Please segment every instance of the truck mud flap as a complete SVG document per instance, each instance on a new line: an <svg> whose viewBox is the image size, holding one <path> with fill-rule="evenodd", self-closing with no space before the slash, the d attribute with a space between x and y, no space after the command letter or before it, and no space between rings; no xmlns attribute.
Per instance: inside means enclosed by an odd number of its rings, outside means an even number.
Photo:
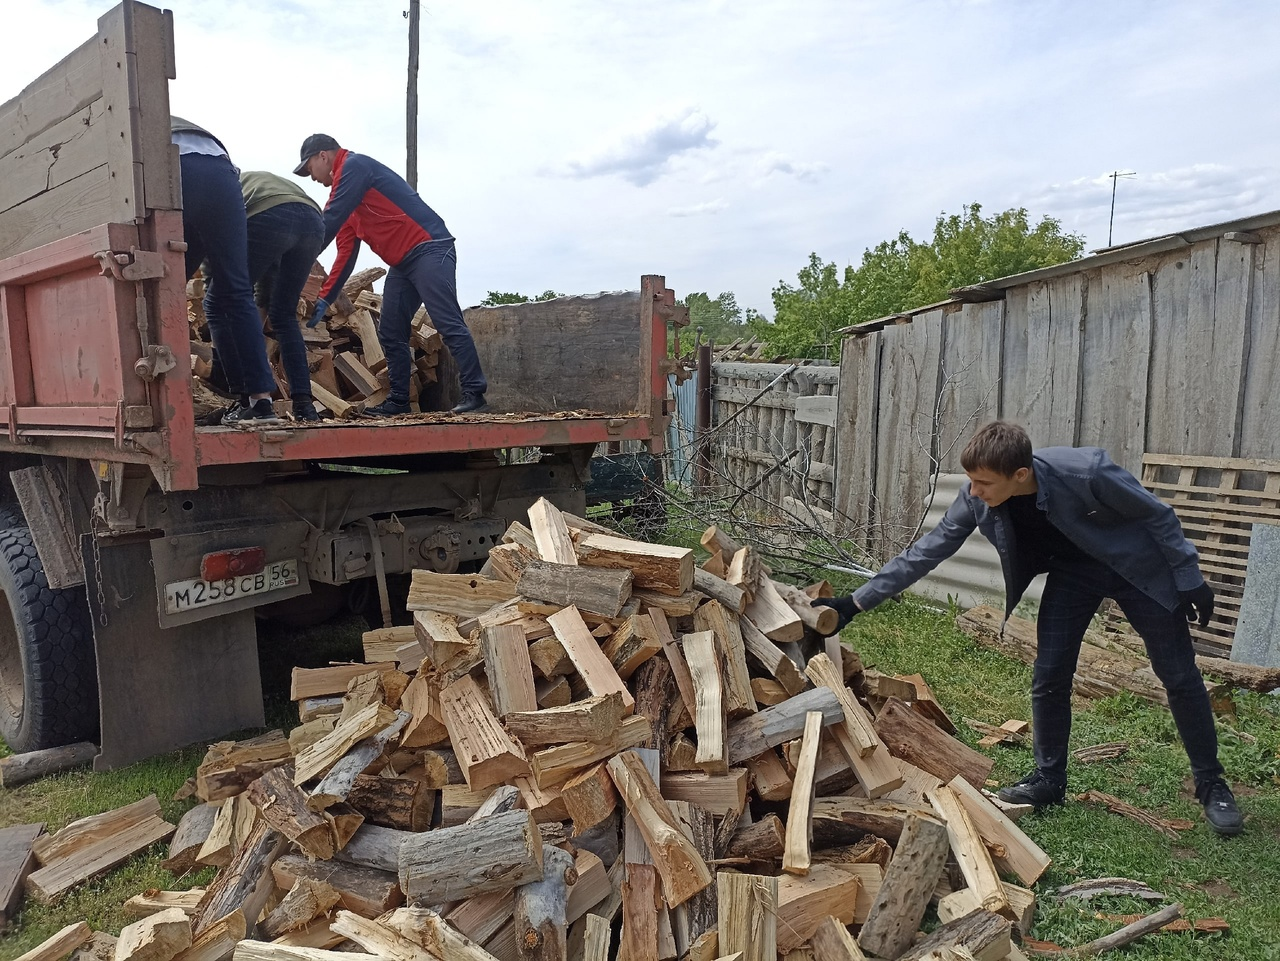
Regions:
<svg viewBox="0 0 1280 961"><path fill-rule="evenodd" d="M81 543L97 658L101 728L100 752L94 763L95 771L109 770L245 728L260 727L265 723L253 610L242 610L186 626L161 628L158 621L156 583L148 541L101 546L101 564L94 564L91 538L84 537Z"/></svg>

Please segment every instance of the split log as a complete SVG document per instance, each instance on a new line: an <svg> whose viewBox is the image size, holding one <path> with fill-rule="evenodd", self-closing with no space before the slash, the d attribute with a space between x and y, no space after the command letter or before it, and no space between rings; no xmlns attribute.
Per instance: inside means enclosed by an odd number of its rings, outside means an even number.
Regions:
<svg viewBox="0 0 1280 961"><path fill-rule="evenodd" d="M254 830L237 851L230 864L219 873L208 887L192 917L192 932L197 937L222 918L242 906L255 891L263 878L283 852L286 841L263 820L259 820Z"/></svg>
<svg viewBox="0 0 1280 961"><path fill-rule="evenodd" d="M361 773L383 757L390 742L397 737L412 718L407 711L395 711L393 722L374 734L361 740L353 746L349 752L332 766L306 799L307 806L314 811L320 811L346 800Z"/></svg>
<svg viewBox="0 0 1280 961"><path fill-rule="evenodd" d="M656 866L645 864L630 864L622 888L622 913L621 952L628 959L659 959L658 905L656 894Z"/></svg>
<svg viewBox="0 0 1280 961"><path fill-rule="evenodd" d="M858 876L827 865L815 865L807 876L784 875L778 879L778 951L783 952L791 951L809 940L820 924L829 916L833 916L843 923L852 923L855 917L857 901L861 881Z"/></svg>
<svg viewBox="0 0 1280 961"><path fill-rule="evenodd" d="M371 704L339 722L333 731L303 751L295 758L294 784L300 785L325 773L347 754L359 741L387 727L397 720L397 714L383 704Z"/></svg>
<svg viewBox="0 0 1280 961"><path fill-rule="evenodd" d="M512 887L542 877L542 840L533 817L526 811L513 811L482 819L474 823L439 829L411 836L404 841L399 850L399 876L401 888L408 899L425 904L436 904Z"/></svg>
<svg viewBox="0 0 1280 961"><path fill-rule="evenodd" d="M910 948L901 956L900 961L926 961L935 950L957 946L965 948L976 958L993 960L1006 958L1011 947L1010 921L984 909L978 909L963 917L942 925Z"/></svg>
<svg viewBox="0 0 1280 961"><path fill-rule="evenodd" d="M755 861L767 861L782 857L785 849L785 828L780 818L771 813L754 823L738 829L731 840L726 853L728 857L743 858Z"/></svg>
<svg viewBox="0 0 1280 961"><path fill-rule="evenodd" d="M634 615L624 621L601 646L602 652L610 661L620 677L625 681L629 680L638 668L656 655L663 648L650 615L645 613Z"/></svg>
<svg viewBox="0 0 1280 961"><path fill-rule="evenodd" d="M812 840L812 807L814 799L814 775L823 723L823 715L817 711L806 714L799 760L796 767L787 822L786 841L782 866L783 871L791 874L806 875L810 868L810 848Z"/></svg>
<svg viewBox="0 0 1280 961"><path fill-rule="evenodd" d="M318 697L345 694L351 681L359 676L372 673L379 674L397 668L394 660L369 664L348 664L312 669L295 667L292 672L290 699L296 701Z"/></svg>
<svg viewBox="0 0 1280 961"><path fill-rule="evenodd" d="M907 817L912 815L937 822L937 818L932 808L921 805L890 802L884 799L873 800L847 796L815 798L813 810L814 837L817 847L830 847L855 843L865 835L872 834L895 843L901 835Z"/></svg>
<svg viewBox="0 0 1280 961"><path fill-rule="evenodd" d="M503 783L515 776L529 772L529 765L521 747L508 736L489 707L489 703L472 677L465 675L441 692L441 707L445 724L468 786L473 791Z"/></svg>
<svg viewBox="0 0 1280 961"><path fill-rule="evenodd" d="M685 801L707 809L720 817L732 812L740 812L745 808L749 772L744 768L730 768L723 774L669 772L661 775L661 794L668 801Z"/></svg>
<svg viewBox="0 0 1280 961"><path fill-rule="evenodd" d="M581 961L609 961L609 951L611 935L611 925L603 918L589 914L584 917L585 925Z"/></svg>
<svg viewBox="0 0 1280 961"><path fill-rule="evenodd" d="M195 864L223 867L227 865L253 830L259 818L258 810L244 793L223 801L217 811L213 824L207 837L195 856Z"/></svg>
<svg viewBox="0 0 1280 961"><path fill-rule="evenodd" d="M728 568L725 577L728 582L743 589L749 596L754 594L764 573L764 566L758 553L751 546L744 546L733 554L728 562Z"/></svg>
<svg viewBox="0 0 1280 961"><path fill-rule="evenodd" d="M514 914L514 896L511 890L480 895L462 902L446 914L448 923L464 936L477 944L487 943Z"/></svg>
<svg viewBox="0 0 1280 961"><path fill-rule="evenodd" d="M962 777L957 776L948 785L954 793L988 847L1001 850L1002 854L993 856L997 868L1017 875L1024 884L1033 885L1050 866L1051 860L1047 853L1021 830L979 790Z"/></svg>
<svg viewBox="0 0 1280 961"><path fill-rule="evenodd" d="M406 606L409 611L433 610L462 617L478 617L496 605L513 599L516 595L515 586L509 583L465 574L441 574L416 568L412 573L412 580Z"/></svg>
<svg viewBox="0 0 1280 961"><path fill-rule="evenodd" d="M335 849L334 838L329 823L325 818L308 807L308 798L294 783L287 769L276 768L263 775L249 786L245 795L270 827L298 846L308 856L325 860L332 857Z"/></svg>
<svg viewBox="0 0 1280 961"><path fill-rule="evenodd" d="M461 633L457 615L434 610L420 610L413 613L415 638L432 665L441 670L456 657L470 651L472 641Z"/></svg>
<svg viewBox="0 0 1280 961"><path fill-rule="evenodd" d="M450 961L494 961L493 956L468 938L454 930L434 911L418 908L400 908L390 914L383 923L426 950L433 957L446 958Z"/></svg>
<svg viewBox="0 0 1280 961"><path fill-rule="evenodd" d="M683 648L694 685L695 695L695 710L694 719L697 736L697 747L693 763L707 773L723 773L728 771L726 741L727 722L723 687L722 663L715 642L715 635L709 630L684 635Z"/></svg>
<svg viewBox="0 0 1280 961"><path fill-rule="evenodd" d="M804 624L800 618L780 596L773 581L766 577L762 577L752 599L743 612L759 629L767 637L776 642L799 641L804 637Z"/></svg>
<svg viewBox="0 0 1280 961"><path fill-rule="evenodd" d="M425 653L418 644L414 628L409 625L372 629L362 634L362 645L366 662L383 662L394 661L398 663L408 662L413 665L418 664Z"/></svg>
<svg viewBox="0 0 1280 961"><path fill-rule="evenodd" d="M597 698L616 692L622 695L622 712L629 715L635 708L635 699L594 638L576 607L567 607L558 613L552 615L546 619L589 690Z"/></svg>
<svg viewBox="0 0 1280 961"><path fill-rule="evenodd" d="M306 878L299 878L276 907L258 925L257 934L273 940L291 931L298 930L316 918L326 914L340 902L340 892L327 883Z"/></svg>
<svg viewBox="0 0 1280 961"><path fill-rule="evenodd" d="M377 956L361 952L351 952L328 950L318 948L245 940L236 945L231 961L380 961Z"/></svg>
<svg viewBox="0 0 1280 961"><path fill-rule="evenodd" d="M530 525L539 556L544 561L562 565L577 566L578 562L576 552L565 521L559 509L544 497L540 497L528 510Z"/></svg>
<svg viewBox="0 0 1280 961"><path fill-rule="evenodd" d="M775 679L789 697L799 693L808 686L808 682L790 656L780 647L764 635L749 618L739 617L739 624L744 644L745 653Z"/></svg>
<svg viewBox="0 0 1280 961"><path fill-rule="evenodd" d="M527 882L516 889L514 918L516 923L517 953L521 961L557 961L564 958L566 950L566 912L569 881L577 878L572 855L556 847L544 844L542 853L543 875L536 880Z"/></svg>
<svg viewBox="0 0 1280 961"><path fill-rule="evenodd" d="M170 908L126 925L122 928L117 942L115 956L118 961L169 961L192 944L191 924L186 914L179 908Z"/></svg>
<svg viewBox="0 0 1280 961"><path fill-rule="evenodd" d="M301 855L284 854L272 864L272 875L276 886L289 891L301 878L324 882L340 893L339 906L365 917L377 917L404 903L404 897L395 875L376 869L338 861L320 862L310 861Z"/></svg>
<svg viewBox="0 0 1280 961"><path fill-rule="evenodd" d="M395 874L398 870L400 844L413 832L364 823L352 836L346 845L335 853L335 859L350 864Z"/></svg>
<svg viewBox="0 0 1280 961"><path fill-rule="evenodd" d="M819 925L809 942L813 953L814 961L865 961L866 957L858 943L850 933L847 927L834 917L828 916Z"/></svg>
<svg viewBox="0 0 1280 961"><path fill-rule="evenodd" d="M80 921L66 926L32 949L18 957L17 961L58 961L92 938L93 932L86 922Z"/></svg>
<svg viewBox="0 0 1280 961"><path fill-rule="evenodd" d="M537 710L536 694L528 644L521 629L514 625L498 625L481 631L481 648L484 657L486 674L496 713L500 719L513 712L529 712Z"/></svg>
<svg viewBox="0 0 1280 961"><path fill-rule="evenodd" d="M981 790L995 762L963 743L951 737L896 698L889 698L875 721L875 729L890 753L911 763L946 782L959 775L975 787Z"/></svg>
<svg viewBox="0 0 1280 961"><path fill-rule="evenodd" d="M738 617L717 601L713 600L697 609L694 615L694 631L713 631L722 664L722 682L724 694L724 709L729 718L734 719L755 712L756 706L751 692L749 671L746 662L744 640Z"/></svg>
<svg viewBox="0 0 1280 961"><path fill-rule="evenodd" d="M592 697L555 708L508 714L504 719L504 726L526 749L575 741L606 741L613 737L623 717L623 701L620 693L615 692L602 697Z"/></svg>
<svg viewBox="0 0 1280 961"><path fill-rule="evenodd" d="M361 399L368 399L378 394L384 389L374 373L350 351L341 351L334 354L333 363L335 371L356 395Z"/></svg>
<svg viewBox="0 0 1280 961"><path fill-rule="evenodd" d="M1028 934L1031 929L1036 907L1036 895L1032 890L1009 883L1002 883L1003 893L1009 904L1009 910L1005 915L1023 935ZM937 908L939 920L943 923L959 918L982 906L974 889L966 887L951 892L938 899Z"/></svg>
<svg viewBox="0 0 1280 961"><path fill-rule="evenodd" d="M686 953L689 945L708 931L717 928L718 893L714 879L712 883L671 912L671 925L678 956ZM712 812L698 805L683 801L670 801L670 807L677 821L704 861L710 862L715 859L715 830Z"/></svg>
<svg viewBox="0 0 1280 961"><path fill-rule="evenodd" d="M103 840L107 840L122 830L152 818L160 818L161 810L157 797L153 794L142 799L112 810L76 819L56 833L37 836L32 845L33 852L40 865L46 865L68 858Z"/></svg>
<svg viewBox="0 0 1280 961"><path fill-rule="evenodd" d="M44 861L44 866L29 874L25 880L25 886L29 894L42 903L50 903L75 885L106 872L141 850L172 835L176 827L154 814L137 815L137 805L76 822L49 838L37 838L32 846L37 858ZM99 838L91 834L79 838L80 842L73 846L62 843L60 839L75 827L96 818L105 818L95 822L95 832L103 835ZM133 808L134 816L112 822L109 816ZM147 801L159 807L153 794ZM59 852L55 858L51 852Z"/></svg>
<svg viewBox="0 0 1280 961"><path fill-rule="evenodd" d="M448 731L444 725L439 700L439 679L429 672L420 671L407 686L401 698L402 709L410 713L413 719L405 726L399 745L403 748L429 747L448 741Z"/></svg>
<svg viewBox="0 0 1280 961"><path fill-rule="evenodd" d="M330 390L315 379L310 379L310 386L313 399L316 403L332 413L335 418L342 420L355 418L358 414L360 409L355 405L347 402L335 392Z"/></svg>
<svg viewBox="0 0 1280 961"><path fill-rule="evenodd" d="M1007 914L1009 909L995 865L973 822L954 791L950 787L942 786L929 791L926 795L944 821L951 846L968 886L974 890L982 907L995 913Z"/></svg>
<svg viewBox="0 0 1280 961"><path fill-rule="evenodd" d="M742 961L778 961L778 879L761 877L753 874L737 874L732 871L719 871L716 876L718 929L719 939L717 950L728 954L741 952Z"/></svg>
<svg viewBox="0 0 1280 961"><path fill-rule="evenodd" d="M676 595L666 594L633 586L631 600L638 603L640 612L651 613L658 611L670 617L682 617L691 615L708 596L705 592L695 589ZM695 584L697 579L695 571Z"/></svg>
<svg viewBox="0 0 1280 961"><path fill-rule="evenodd" d="M625 752L609 759L608 769L629 812L635 819L652 856L662 882L666 902L671 907L677 906L710 884L712 879L706 864L676 823L667 804L641 760L633 752Z"/></svg>
<svg viewBox="0 0 1280 961"><path fill-rule="evenodd" d="M728 736L728 762L732 765L739 765L771 748L800 736L803 732L806 714L810 711L821 711L826 725L834 724L844 717L839 701L833 692L822 687L804 692L784 702L743 718L730 725Z"/></svg>
<svg viewBox="0 0 1280 961"><path fill-rule="evenodd" d="M753 677L751 681L752 693L758 708L762 708L775 705L784 701L790 696L780 683L771 679Z"/></svg>
<svg viewBox="0 0 1280 961"><path fill-rule="evenodd" d="M193 938L190 946L175 956L173 961L225 961L230 958L236 945L245 938L248 926L242 910L236 910L206 928L198 937Z"/></svg>
<svg viewBox="0 0 1280 961"><path fill-rule="evenodd" d="M946 862L949 846L946 827L934 821L908 814L896 849L866 922L861 929L858 940L861 945L881 957L896 958L911 945Z"/></svg>
<svg viewBox="0 0 1280 961"><path fill-rule="evenodd" d="M550 680L540 679L535 681L535 689L537 696L537 702L540 709L565 706L572 701L572 692L570 684L565 677L561 676Z"/></svg>
<svg viewBox="0 0 1280 961"><path fill-rule="evenodd" d="M424 831L430 828L436 794L425 782L410 778L375 777L361 774L356 777L346 801L364 816L367 823L387 828L409 831Z"/></svg>
<svg viewBox="0 0 1280 961"><path fill-rule="evenodd" d="M578 543L577 552L580 563L588 566L630 570L633 574L635 586L673 595L683 594L692 587L694 575L694 554L691 549L649 544L604 534L589 534Z"/></svg>
<svg viewBox="0 0 1280 961"><path fill-rule="evenodd" d="M98 753L98 747L88 741L0 758L0 788L10 789L48 775L71 770L91 763Z"/></svg>
<svg viewBox="0 0 1280 961"><path fill-rule="evenodd" d="M577 836L590 827L601 822L616 809L618 798L616 790L604 764L597 764L566 782L561 790L561 795L573 824L573 836Z"/></svg>
<svg viewBox="0 0 1280 961"><path fill-rule="evenodd" d="M632 595L633 576L630 570L582 567L533 558L524 567L515 585L516 590L521 597L557 607L576 606L581 610L609 618L617 618Z"/></svg>
<svg viewBox="0 0 1280 961"><path fill-rule="evenodd" d="M815 607L810 604L810 598L799 588L789 584L771 580L770 583L784 603L798 616L805 627L824 637L835 634L840 614L832 607Z"/></svg>
<svg viewBox="0 0 1280 961"><path fill-rule="evenodd" d="M739 586L729 583L720 576L704 568L700 567L694 570L692 585L693 589L720 603L734 614L741 615L746 609L748 597L745 591Z"/></svg>

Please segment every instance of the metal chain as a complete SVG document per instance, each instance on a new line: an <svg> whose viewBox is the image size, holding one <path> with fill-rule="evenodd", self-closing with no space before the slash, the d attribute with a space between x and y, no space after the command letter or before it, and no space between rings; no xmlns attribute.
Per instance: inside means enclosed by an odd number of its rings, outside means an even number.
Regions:
<svg viewBox="0 0 1280 961"><path fill-rule="evenodd" d="M99 608L99 621L104 628L108 625L108 618L105 595L99 541L99 531L102 520L102 513L106 506L106 495L100 491L95 497L93 513L91 521L92 552L96 587L96 596Z"/></svg>

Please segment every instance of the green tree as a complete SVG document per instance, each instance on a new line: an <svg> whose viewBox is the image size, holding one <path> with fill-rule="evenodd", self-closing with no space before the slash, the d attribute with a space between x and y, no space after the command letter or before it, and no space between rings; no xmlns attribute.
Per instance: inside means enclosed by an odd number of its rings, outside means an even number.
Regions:
<svg viewBox="0 0 1280 961"><path fill-rule="evenodd" d="M495 306L533 302L541 302L564 296L564 294L549 289L532 297L518 293L494 291L488 291L486 297L480 302L480 306Z"/></svg>
<svg viewBox="0 0 1280 961"><path fill-rule="evenodd" d="M865 251L858 267L845 267L842 277L835 263L825 263L815 252L799 274L796 287L782 281L772 292L775 314L772 324L756 318L751 324L753 333L781 353L791 356L815 355L831 349L834 330L947 299L951 289L1072 260L1083 252L1085 240L1081 235L1062 232L1060 221L1046 216L1033 226L1025 208L1015 208L984 218L980 204L966 205L960 214L938 216L930 243L917 242L904 229L894 238Z"/></svg>
<svg viewBox="0 0 1280 961"><path fill-rule="evenodd" d="M735 293L729 291L721 293L714 299L704 292L691 292L679 302L689 308L690 320L687 331L691 336L700 325L703 329L703 341L709 340L719 345L725 345L743 335L747 329L742 310L737 303Z"/></svg>

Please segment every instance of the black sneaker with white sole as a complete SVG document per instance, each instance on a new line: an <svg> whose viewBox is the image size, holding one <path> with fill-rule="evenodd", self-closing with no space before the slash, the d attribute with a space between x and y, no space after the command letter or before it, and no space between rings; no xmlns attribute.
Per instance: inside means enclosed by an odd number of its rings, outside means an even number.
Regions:
<svg viewBox="0 0 1280 961"><path fill-rule="evenodd" d="M997 795L1003 802L1015 804L1032 804L1037 810L1050 805L1065 803L1066 784L1049 777L1037 769L1018 782L998 791Z"/></svg>
<svg viewBox="0 0 1280 961"><path fill-rule="evenodd" d="M276 413L270 398L262 398L248 406L237 405L223 417L221 423L225 426L230 426L246 428L281 423L281 419Z"/></svg>
<svg viewBox="0 0 1280 961"><path fill-rule="evenodd" d="M1230 788L1222 778L1196 786L1196 795L1204 809L1206 820L1213 831L1224 836L1238 835L1243 829L1243 819Z"/></svg>

